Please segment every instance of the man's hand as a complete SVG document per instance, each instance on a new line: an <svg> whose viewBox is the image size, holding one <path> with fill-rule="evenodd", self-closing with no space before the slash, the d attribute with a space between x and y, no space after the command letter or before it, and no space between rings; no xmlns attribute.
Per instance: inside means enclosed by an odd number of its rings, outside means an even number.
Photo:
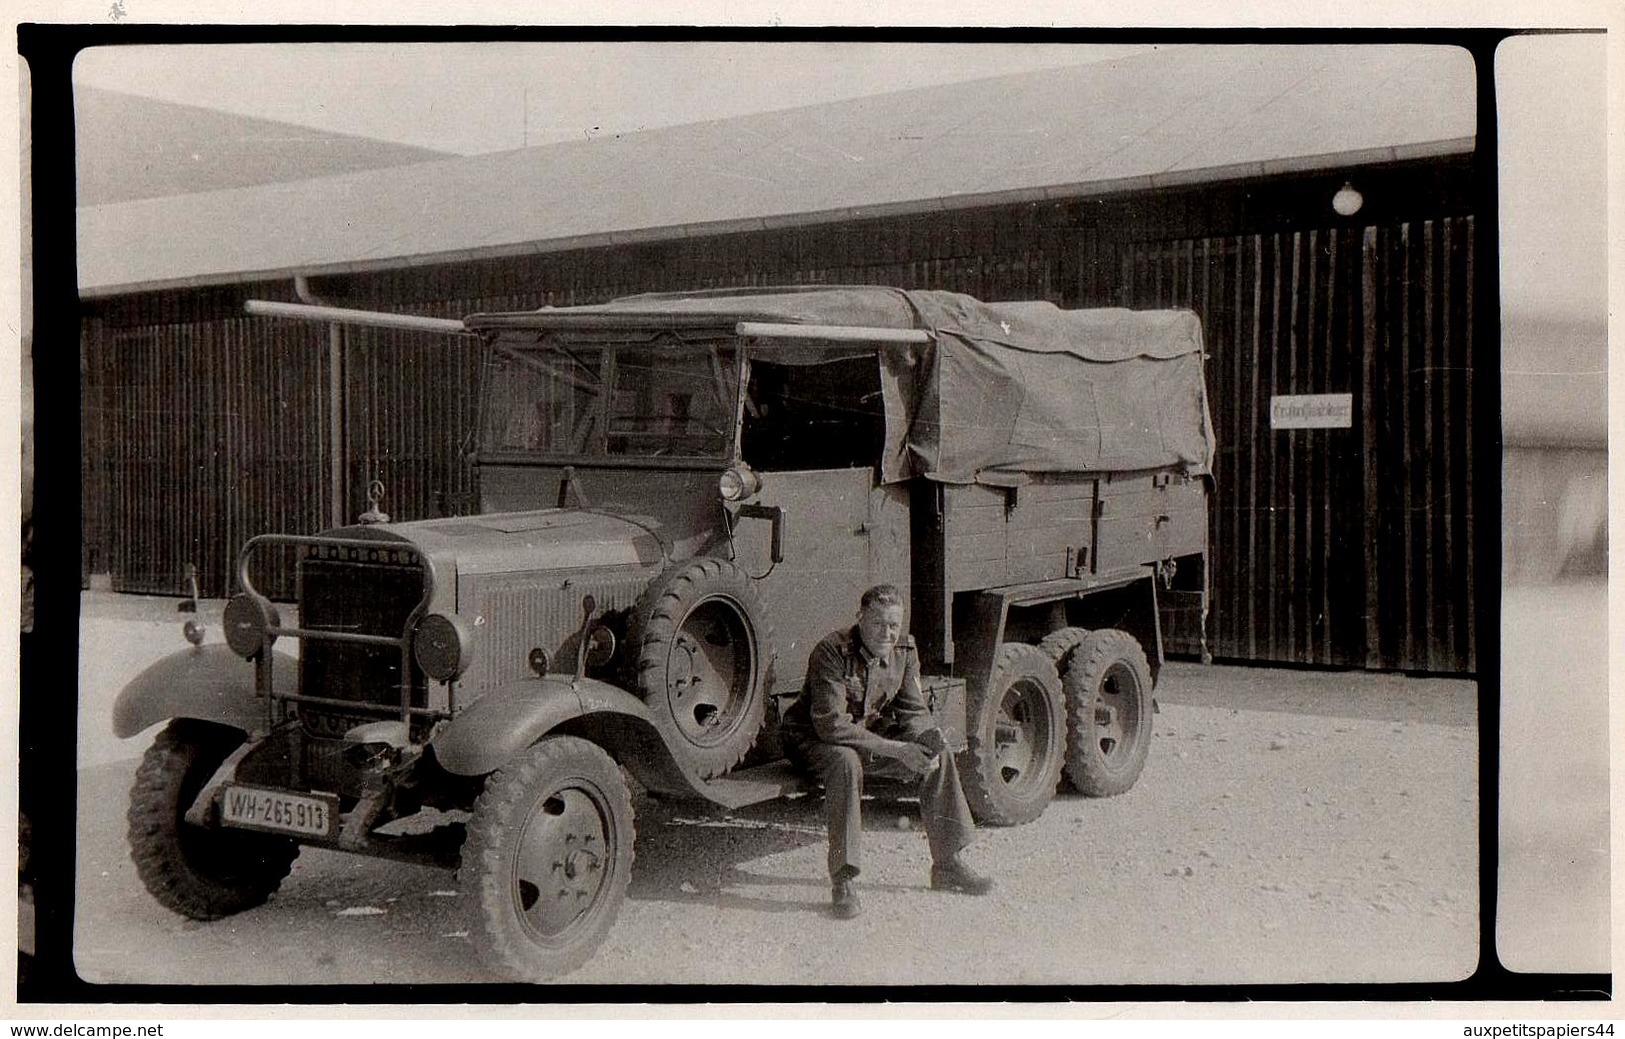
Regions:
<svg viewBox="0 0 1625 1039"><path fill-rule="evenodd" d="M899 741L889 741L891 745L887 749L888 754L910 771L917 775L926 775L935 764L935 755L927 752L924 748L914 743Z"/></svg>
<svg viewBox="0 0 1625 1039"><path fill-rule="evenodd" d="M914 743L924 748L933 755L939 754L947 749L946 739L940 728L933 727L918 734L914 737Z"/></svg>

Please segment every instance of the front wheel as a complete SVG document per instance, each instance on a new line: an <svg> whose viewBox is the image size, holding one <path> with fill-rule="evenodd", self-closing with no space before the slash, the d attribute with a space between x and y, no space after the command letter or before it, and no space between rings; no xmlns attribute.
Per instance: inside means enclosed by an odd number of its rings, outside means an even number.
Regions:
<svg viewBox="0 0 1625 1039"><path fill-rule="evenodd" d="M598 746L577 737L554 736L537 743L519 761L492 774L474 808L457 878L466 903L476 911L469 930L478 954L491 970L516 980L537 981L568 972L583 964L605 939L625 897L633 861L634 827L630 798L617 763Z"/></svg>
<svg viewBox="0 0 1625 1039"><path fill-rule="evenodd" d="M978 823L1012 826L1036 819L1048 805L1059 782L1064 752L1065 718L1063 695L1056 669L1048 654L1037 646L1011 642L1001 646L987 687L968 698L968 749L958 758L968 803Z"/></svg>
<svg viewBox="0 0 1625 1039"><path fill-rule="evenodd" d="M215 920L263 904L287 875L300 847L289 839L240 830L197 827L186 822L185 814L205 784L243 740L241 732L203 723L175 720L159 734L139 765L131 792L128 813L128 841L139 878L154 898L168 909L196 920Z"/></svg>
<svg viewBox="0 0 1625 1039"><path fill-rule="evenodd" d="M1101 797L1122 794L1135 785L1149 753L1153 727L1152 680L1148 662L1138 641L1125 631L1110 629L1091 632L1070 655L1063 678L1068 711L1068 742L1065 771L1069 782L1085 796Z"/></svg>

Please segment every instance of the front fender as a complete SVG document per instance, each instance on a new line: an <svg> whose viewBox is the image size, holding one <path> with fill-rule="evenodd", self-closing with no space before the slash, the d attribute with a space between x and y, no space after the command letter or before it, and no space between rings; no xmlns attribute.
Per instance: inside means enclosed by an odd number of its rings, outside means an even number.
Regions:
<svg viewBox="0 0 1625 1039"><path fill-rule="evenodd" d="M703 782L680 765L660 735L653 714L639 698L609 683L589 678L575 679L561 674L516 682L486 693L443 727L430 742L437 760L446 771L463 776L481 776L501 767L550 732L572 721L571 732L593 739L649 789L666 793L703 796Z"/></svg>
<svg viewBox="0 0 1625 1039"><path fill-rule="evenodd" d="M255 667L221 644L184 649L152 664L127 684L117 697L113 709L113 731L121 738L129 738L158 723L176 718L187 718L220 723L257 736L264 733L267 720L266 703L255 695ZM298 661L289 654L272 651L273 684L279 685L296 680Z"/></svg>

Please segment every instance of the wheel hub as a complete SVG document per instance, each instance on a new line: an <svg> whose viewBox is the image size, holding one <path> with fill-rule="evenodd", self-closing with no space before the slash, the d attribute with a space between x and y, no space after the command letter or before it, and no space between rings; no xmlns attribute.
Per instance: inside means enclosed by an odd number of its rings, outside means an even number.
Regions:
<svg viewBox="0 0 1625 1039"><path fill-rule="evenodd" d="M1019 785L1036 767L1045 734L1038 728L1043 722L1029 700L1036 694L1017 686L1011 689L1001 704L994 725L995 756L1000 776L1007 785Z"/></svg>
<svg viewBox="0 0 1625 1039"><path fill-rule="evenodd" d="M693 744L707 746L727 738L748 696L749 672L749 650L746 637L722 603L708 603L691 613L673 639L668 668L668 705L679 732Z"/></svg>
<svg viewBox="0 0 1625 1039"><path fill-rule="evenodd" d="M1096 737L1102 756L1111 761L1129 752L1131 727L1137 723L1133 710L1132 694L1136 688L1133 677L1119 673L1120 669L1114 669L1103 677L1094 710Z"/></svg>
<svg viewBox="0 0 1625 1039"><path fill-rule="evenodd" d="M543 801L528 821L521 836L515 867L515 899L527 926L540 935L549 936L562 932L591 908L604 884L605 872L603 867L608 851L603 820L592 797L584 790L566 789Z"/></svg>

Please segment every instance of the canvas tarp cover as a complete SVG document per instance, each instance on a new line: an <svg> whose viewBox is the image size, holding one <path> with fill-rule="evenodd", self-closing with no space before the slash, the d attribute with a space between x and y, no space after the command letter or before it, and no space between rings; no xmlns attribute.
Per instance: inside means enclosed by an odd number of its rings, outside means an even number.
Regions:
<svg viewBox="0 0 1625 1039"><path fill-rule="evenodd" d="M1125 471L1176 468L1191 474L1209 473L1215 446L1205 396L1200 322L1190 311L1064 310L1046 302L985 303L958 293L862 287L635 296L599 306L535 312L539 325L601 313L663 315L819 325L925 329L932 343L880 345L886 412L886 446L881 479L889 483L917 476L963 484L1007 472ZM756 353L764 359L795 345L766 343Z"/></svg>

